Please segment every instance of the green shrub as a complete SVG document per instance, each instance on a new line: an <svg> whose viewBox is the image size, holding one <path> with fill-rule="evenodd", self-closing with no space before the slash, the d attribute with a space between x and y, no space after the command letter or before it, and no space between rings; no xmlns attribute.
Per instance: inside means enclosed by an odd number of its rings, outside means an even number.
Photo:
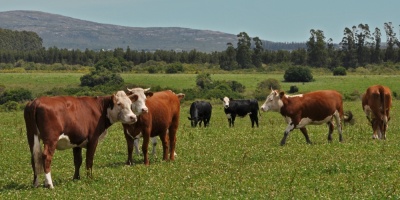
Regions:
<svg viewBox="0 0 400 200"><path fill-rule="evenodd" d="M21 108L19 103L14 101L9 101L4 104L0 106L0 110L2 111L9 112L21 110Z"/></svg>
<svg viewBox="0 0 400 200"><path fill-rule="evenodd" d="M118 74L112 72L108 70L103 70L105 69L101 70L93 71L89 74L87 74L83 76L80 78L81 84L81 86L85 86L92 87L99 85L122 85L124 82L123 78Z"/></svg>
<svg viewBox="0 0 400 200"><path fill-rule="evenodd" d="M313 77L311 71L308 67L290 67L290 68L286 70L284 76L284 80L287 82L309 82L313 81Z"/></svg>
<svg viewBox="0 0 400 200"><path fill-rule="evenodd" d="M294 85L290 86L289 94L290 93L297 93L299 90L297 86Z"/></svg>
<svg viewBox="0 0 400 200"><path fill-rule="evenodd" d="M347 74L346 69L343 67L336 67L333 71L333 75L336 76L346 76Z"/></svg>
<svg viewBox="0 0 400 200"><path fill-rule="evenodd" d="M0 104L4 104L10 101L21 102L32 99L32 94L29 90L22 88L18 88L20 89L7 90L3 92L0 96Z"/></svg>
<svg viewBox="0 0 400 200"><path fill-rule="evenodd" d="M258 100L265 100L266 96L268 92L266 92L271 90L271 88L276 90L280 90L281 88L279 81L275 79L270 78L258 83L256 89L253 94L254 98Z"/></svg>

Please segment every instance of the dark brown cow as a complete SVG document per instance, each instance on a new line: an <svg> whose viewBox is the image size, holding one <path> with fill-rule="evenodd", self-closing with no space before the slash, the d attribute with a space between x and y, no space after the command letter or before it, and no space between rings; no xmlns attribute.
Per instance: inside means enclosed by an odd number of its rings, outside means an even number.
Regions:
<svg viewBox="0 0 400 200"><path fill-rule="evenodd" d="M313 124L317 125L327 123L329 128L328 139L330 142L332 139L332 133L334 128L333 119L336 119L337 127L339 134L339 141L342 141L342 124L341 120L344 118L342 96L338 92L331 90L325 90L312 92L304 94L289 96L282 92L276 90L272 90L265 102L261 107L261 110L266 111L270 111L280 112L282 116L286 119L288 125L284 132L284 136L281 141L281 145L284 145L289 134L293 129L300 129L306 139L307 143L311 143L305 126L309 124Z"/></svg>
<svg viewBox="0 0 400 200"><path fill-rule="evenodd" d="M144 158L144 164L149 166L148 149L149 141L151 137L159 136L161 140L163 148L163 160L168 160L168 153L170 160L174 160L175 156L176 133L179 125L180 109L180 101L184 96L184 94L176 94L171 91L164 91L152 93L147 91L150 89L135 88L131 89L128 89L131 94L148 97L145 102L149 112L143 112L138 115L138 122L131 125L123 124L124 132L127 143L128 151L127 165L133 165L132 153L135 139L139 134L142 134L143 138L142 150ZM132 105L132 110L138 111L136 101Z"/></svg>
<svg viewBox="0 0 400 200"><path fill-rule="evenodd" d="M26 105L24 112L28 141L31 154L31 162L34 175L33 183L35 187L39 186L38 174L45 172L45 187L54 188L51 176L51 162L56 149L61 150L73 148L75 171L73 178L78 180L80 177L79 170L82 163L82 148L87 148L86 155L86 163L87 175L91 178L94 154L99 140L106 134L106 129L114 123L120 121L123 123L130 124L137 121L137 116L132 112L131 107L132 101L123 90L111 96L97 97L72 97L68 96L46 97L41 97L34 100ZM43 151L39 141L43 141ZM134 100L138 97L132 97Z"/></svg>
<svg viewBox="0 0 400 200"><path fill-rule="evenodd" d="M362 107L365 113L367 118L371 124L373 130L373 134L372 139L386 139L386 130L388 126L388 122L390 119L390 109L392 104L392 100L391 91L388 87L380 85L375 85L368 88L362 98Z"/></svg>

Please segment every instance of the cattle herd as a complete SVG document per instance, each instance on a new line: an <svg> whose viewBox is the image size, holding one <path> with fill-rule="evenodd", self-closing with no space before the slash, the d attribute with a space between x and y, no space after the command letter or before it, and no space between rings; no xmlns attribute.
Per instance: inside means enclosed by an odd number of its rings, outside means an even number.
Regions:
<svg viewBox="0 0 400 200"><path fill-rule="evenodd" d="M133 165L132 155L134 146L137 155L139 152L139 139L143 137L142 151L145 165L149 165L148 152L148 146L151 138L153 145L152 155L154 154L158 136L161 140L163 149L163 160L174 160L176 155L175 148L180 115L180 101L185 95L180 93L176 94L171 91L150 92L149 89L133 88L126 91L119 91L110 96L94 97L72 97L68 96L40 97L28 103L25 108L24 115L27 133L27 137L31 155L31 162L33 173L33 187L40 186L38 175L44 172L44 187L54 188L51 176L51 162L56 149L61 150L72 148L75 168L73 179L80 179L79 169L82 163L82 148L86 148L86 162L87 176L91 178L94 155L98 142L107 134L107 129L114 123L121 122L123 127L128 149L128 156L126 164ZM343 113L343 102L341 93L331 90L322 90L296 95L288 95L283 92L271 88L271 92L261 106L261 110L279 112L287 122L287 126L280 144L284 146L291 130L298 129L303 133L307 143L311 143L305 126L309 124L327 124L329 129L328 134L328 141L331 141L335 121L340 141L342 141L342 121L351 120ZM391 92L389 88L381 85L375 85L368 88L362 98L362 108L373 130L373 139L386 139L386 132L390 118L389 114L392 102ZM235 100L224 96L222 99L224 111L228 119L229 127L234 127L236 115L242 117L249 115L252 127L259 126L258 119L260 112L259 105L256 99L244 100ZM211 102L201 101L194 101L190 107L190 115L189 119L192 127L200 126L209 127L212 110Z"/></svg>

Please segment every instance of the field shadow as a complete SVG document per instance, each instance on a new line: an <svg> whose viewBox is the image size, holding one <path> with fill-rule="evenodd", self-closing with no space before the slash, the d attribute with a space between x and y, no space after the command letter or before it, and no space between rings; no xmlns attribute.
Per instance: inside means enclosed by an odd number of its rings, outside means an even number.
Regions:
<svg viewBox="0 0 400 200"><path fill-rule="evenodd" d="M9 183L5 185L0 188L0 193L2 193L6 191L17 190L15 191L21 190L25 190L29 188L29 187L31 187L26 184L22 184L14 182L10 182L12 183Z"/></svg>

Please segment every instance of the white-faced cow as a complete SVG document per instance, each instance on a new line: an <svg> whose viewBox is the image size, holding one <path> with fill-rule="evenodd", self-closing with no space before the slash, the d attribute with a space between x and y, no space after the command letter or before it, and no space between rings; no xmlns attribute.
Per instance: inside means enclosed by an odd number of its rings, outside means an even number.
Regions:
<svg viewBox="0 0 400 200"><path fill-rule="evenodd" d="M285 119L288 124L284 132L283 138L280 145L284 145L289 134L294 129L300 129L306 139L307 143L311 143L307 132L306 125L311 124L317 125L325 123L329 126L328 140L332 141L332 133L334 128L333 119L336 121L339 135L339 141L342 141L342 120L344 116L342 95L336 91L330 90L324 90L312 92L304 94L289 96L282 92L273 89L267 97L265 103L261 106L261 110L266 111L272 111L279 112Z"/></svg>
<svg viewBox="0 0 400 200"><path fill-rule="evenodd" d="M33 184L35 187L39 186L39 180L38 175L44 171L45 175L45 187L54 188L51 176L51 166L52 158L56 150L64 150L69 148L73 148L75 171L73 179L80 179L79 169L82 163L82 148L87 148L86 155L86 167L88 177L92 177L92 168L94 155L99 139L103 138L106 133L107 128L116 122L121 122L125 124L131 124L137 122L137 116L132 112L131 107L132 101L123 90L111 96L95 97L73 97L69 96L41 97L30 102L25 106L24 115L27 133L27 137L31 154L31 162L34 175ZM135 100L140 101L137 96L131 98ZM43 144L43 151L40 144L40 140Z"/></svg>
<svg viewBox="0 0 400 200"><path fill-rule="evenodd" d="M254 127L254 123L256 123L257 128L258 126L258 121L259 107L258 102L256 99L244 100L234 100L231 98L225 97L220 99L223 101L224 111L228 119L229 125L230 127L234 127L234 125L235 119L237 115L240 117L244 117L248 114L249 114L251 121L252 127Z"/></svg>
<svg viewBox="0 0 400 200"><path fill-rule="evenodd" d="M194 127L196 127L198 123L199 124L200 128L203 121L204 123L204 127L205 127L209 126L209 122L211 117L212 111L212 106L209 102L203 101L196 101L192 103L190 107L190 117L187 118L191 121L191 126Z"/></svg>
<svg viewBox="0 0 400 200"><path fill-rule="evenodd" d="M179 125L180 107L180 101L184 96L184 94L174 94L171 90L152 93L147 91L150 89L134 88L129 90L129 94L136 95L146 98L145 103L148 109L148 112L134 113L138 115L138 121L134 124L131 125L123 124L124 132L127 143L128 151L128 155L127 164L129 165L133 164L132 153L135 138L140 134L142 134L143 138L142 150L144 158L144 164L149 166L148 152L149 138L159 136L161 140L163 148L163 160L168 160L168 154L170 160L175 160L175 155L176 133ZM134 102L132 105L132 110L139 111L138 108L140 102Z"/></svg>
<svg viewBox="0 0 400 200"><path fill-rule="evenodd" d="M380 85L375 85L368 88L362 98L362 107L365 113L368 120L371 124L373 130L373 134L372 139L386 139L386 130L388 126L388 122L390 119L390 110L392 102L391 90L388 87Z"/></svg>

